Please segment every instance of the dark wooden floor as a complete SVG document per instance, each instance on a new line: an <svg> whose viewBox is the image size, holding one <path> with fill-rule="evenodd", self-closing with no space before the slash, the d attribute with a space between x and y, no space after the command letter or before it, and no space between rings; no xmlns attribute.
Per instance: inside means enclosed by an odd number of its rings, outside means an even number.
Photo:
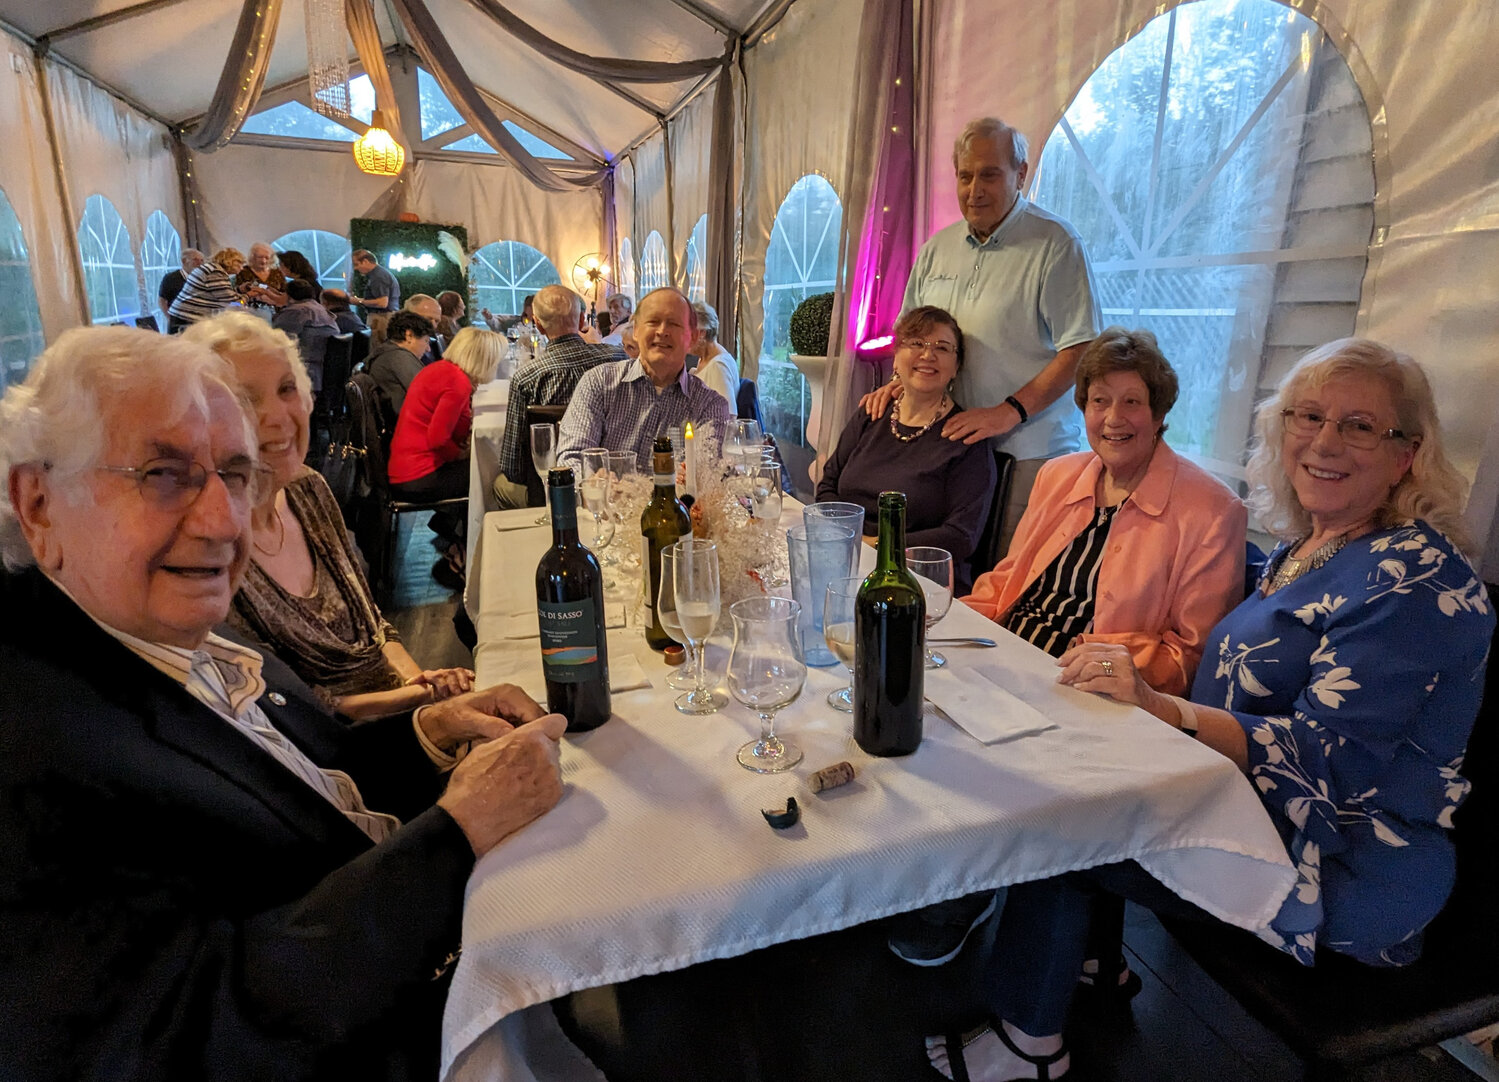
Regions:
<svg viewBox="0 0 1499 1082"><path fill-rule="evenodd" d="M790 1082L857 1079L861 1082L900 1082L941 1079L927 1067L922 1039L925 1034L966 1028L983 1019L979 964L989 938L972 944L956 962L934 971L899 963L885 948L886 931L877 923L732 959L576 994L557 1003L558 1016L574 1039L615 1082ZM1130 964L1142 976L1143 990L1128 1009L1101 1012L1076 1009L1069 1030L1076 1082L1301 1082L1303 1069L1288 1048L1251 1018L1183 953L1149 913L1131 906L1125 933ZM437 556L422 515L408 515L401 524L397 578L388 615L401 632L411 653L424 667L471 665L471 656L452 629L459 596L434 583L429 572ZM1444 1053L1435 1050L1407 1056L1355 1075L1349 1082L1470 1082L1476 1077Z"/></svg>

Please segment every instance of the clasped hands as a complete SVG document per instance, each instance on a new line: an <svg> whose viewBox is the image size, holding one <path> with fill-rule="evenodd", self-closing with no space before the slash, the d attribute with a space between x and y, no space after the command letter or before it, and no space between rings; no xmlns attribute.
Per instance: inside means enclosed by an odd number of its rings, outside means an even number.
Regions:
<svg viewBox="0 0 1499 1082"><path fill-rule="evenodd" d="M521 689L513 685L499 685L446 698L422 710L419 723L425 736L437 747L449 752L468 742L473 748L453 769L446 790L437 802L456 822L479 857L510 835L556 805L562 793L559 741L566 728L566 719L558 714L548 714Z"/></svg>

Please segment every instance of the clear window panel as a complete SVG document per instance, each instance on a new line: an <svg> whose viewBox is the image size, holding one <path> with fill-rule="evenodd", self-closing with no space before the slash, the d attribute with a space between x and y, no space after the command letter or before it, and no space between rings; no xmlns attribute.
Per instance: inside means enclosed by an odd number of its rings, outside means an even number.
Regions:
<svg viewBox="0 0 1499 1082"><path fill-rule="evenodd" d="M463 139L445 146L443 150L472 152L493 155L499 153L477 134L473 134Z"/></svg>
<svg viewBox="0 0 1499 1082"><path fill-rule="evenodd" d="M21 226L6 195L0 190L0 292L7 300L0 308L0 393L9 385L24 379L33 361L45 346L38 303Z"/></svg>
<svg viewBox="0 0 1499 1082"><path fill-rule="evenodd" d="M639 287L642 294L670 285L666 246L659 232L653 230L648 236L642 248L640 263L640 274Z"/></svg>
<svg viewBox="0 0 1499 1082"><path fill-rule="evenodd" d="M243 133L326 141L353 142L359 137L357 133L323 116L300 102L294 101L254 114L247 119L240 129Z"/></svg>
<svg viewBox="0 0 1499 1082"><path fill-rule="evenodd" d="M525 296L532 294L544 286L561 283L557 270L544 254L532 246L516 241L501 241L484 246L474 253L470 268L476 301L481 309L488 309L493 315L517 315L521 313Z"/></svg>
<svg viewBox="0 0 1499 1082"><path fill-rule="evenodd" d="M160 283L167 273L181 270L181 241L177 230L161 210L152 211L147 221L145 238L142 245L141 258L148 312L156 318L159 326L165 327L165 319L155 298L159 296Z"/></svg>
<svg viewBox="0 0 1499 1082"><path fill-rule="evenodd" d="M94 194L87 199L78 237L91 320L94 324L131 323L144 311L131 237L123 221L111 202L102 195Z"/></svg>
<svg viewBox="0 0 1499 1082"><path fill-rule="evenodd" d="M421 118L421 135L423 140L429 140L444 132L463 125L464 120L443 92L436 78L424 69L418 67L418 84Z"/></svg>
<svg viewBox="0 0 1499 1082"><path fill-rule="evenodd" d="M789 322L794 309L807 297L837 289L838 247L841 229L842 204L831 184L819 175L809 174L796 181L777 212L766 257L758 391L767 427L781 443L806 446L805 431L811 397L807 381L790 361Z"/></svg>
<svg viewBox="0 0 1499 1082"><path fill-rule="evenodd" d="M536 135L507 119L501 123L533 157L546 159L573 160L571 155L555 147Z"/></svg>
<svg viewBox="0 0 1499 1082"><path fill-rule="evenodd" d="M1293 355L1352 331L1372 227L1373 180L1369 115L1345 62L1313 20L1273 0L1200 0L1158 16L1098 67L1046 142L1030 197L1074 225L1091 256L1106 323L1150 329L1180 376L1181 395L1168 420L1172 446L1198 458L1229 479L1241 478L1254 405L1272 387ZM1312 145L1340 148L1330 167L1326 151L1308 152Z"/></svg>
<svg viewBox="0 0 1499 1082"><path fill-rule="evenodd" d="M360 75L349 80L350 114L367 125L372 123L376 100L375 90L372 82L368 75Z"/></svg>
<svg viewBox="0 0 1499 1082"><path fill-rule="evenodd" d="M689 297L694 301L707 302L706 285L707 215L703 214L697 221L688 240L685 258L687 289Z"/></svg>
<svg viewBox="0 0 1499 1082"><path fill-rule="evenodd" d="M636 271L632 245L629 237L622 237L619 241L619 254L616 266L618 280L617 285L618 291L630 297L633 302L636 298Z"/></svg>
<svg viewBox="0 0 1499 1082"><path fill-rule="evenodd" d="M321 288L346 290L350 267L351 244L346 237L329 231L307 229L287 233L272 242L273 249L278 252L293 250L301 252L315 268Z"/></svg>

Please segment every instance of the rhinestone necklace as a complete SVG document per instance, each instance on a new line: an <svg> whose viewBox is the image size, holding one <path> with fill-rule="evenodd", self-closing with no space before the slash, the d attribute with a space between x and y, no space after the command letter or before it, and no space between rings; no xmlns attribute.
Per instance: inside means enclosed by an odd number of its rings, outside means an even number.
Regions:
<svg viewBox="0 0 1499 1082"><path fill-rule="evenodd" d="M1305 536L1286 549L1274 572L1266 581L1263 596L1268 596L1304 575L1325 565L1346 543L1348 535L1344 533L1333 537L1313 552L1299 559L1291 556L1292 551L1307 540Z"/></svg>

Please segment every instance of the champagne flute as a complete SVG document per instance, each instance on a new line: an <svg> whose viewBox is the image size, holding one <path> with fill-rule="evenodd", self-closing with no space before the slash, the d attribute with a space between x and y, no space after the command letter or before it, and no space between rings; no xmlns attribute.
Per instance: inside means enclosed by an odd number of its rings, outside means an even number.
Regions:
<svg viewBox="0 0 1499 1082"><path fill-rule="evenodd" d="M725 457L738 476L745 477L749 475L754 465L759 464L764 438L759 422L751 419L736 419L727 439L728 453Z"/></svg>
<svg viewBox="0 0 1499 1082"><path fill-rule="evenodd" d="M831 580L826 589L824 617L824 638L830 650L848 670L852 681L855 643L855 613L857 597L863 578L856 576ZM851 684L829 693L825 701L835 709L847 713L853 713L853 689Z"/></svg>
<svg viewBox="0 0 1499 1082"><path fill-rule="evenodd" d="M673 586L677 620L690 648L696 651L695 681L693 690L677 698L675 708L684 714L697 715L718 712L727 702L705 685L704 647L718 620L720 613L720 582L717 546L713 542L689 537L673 545Z"/></svg>
<svg viewBox="0 0 1499 1082"><path fill-rule="evenodd" d="M907 569L919 579L926 600L925 633L923 637L925 669L943 668L947 661L943 655L932 650L926 642L932 627L948 613L953 599L954 585L953 557L947 550L935 547L919 546L906 548Z"/></svg>
<svg viewBox="0 0 1499 1082"><path fill-rule="evenodd" d="M694 689L696 672L695 661L696 651L683 630L676 609L674 576L677 555L673 546L661 552L661 572L660 587L657 603L657 613L663 628L671 638L686 645L687 655L685 664L672 668L666 678L667 685L674 690L685 691Z"/></svg>
<svg viewBox="0 0 1499 1082"><path fill-rule="evenodd" d="M774 715L797 699L805 684L806 670L798 634L800 606L795 600L773 597L760 597L738 601L729 608L734 624L734 642L729 662L728 679L733 698L756 712L761 722L761 736L738 749L737 760L744 768L761 773L779 773L802 761L803 753L796 745L784 741L774 734Z"/></svg>
<svg viewBox="0 0 1499 1082"><path fill-rule="evenodd" d="M531 425L529 435L533 465L545 486L548 476L548 471L555 466L558 437L558 426L554 423L540 423ZM551 521L549 514L545 511L536 521L536 525L549 525Z"/></svg>

